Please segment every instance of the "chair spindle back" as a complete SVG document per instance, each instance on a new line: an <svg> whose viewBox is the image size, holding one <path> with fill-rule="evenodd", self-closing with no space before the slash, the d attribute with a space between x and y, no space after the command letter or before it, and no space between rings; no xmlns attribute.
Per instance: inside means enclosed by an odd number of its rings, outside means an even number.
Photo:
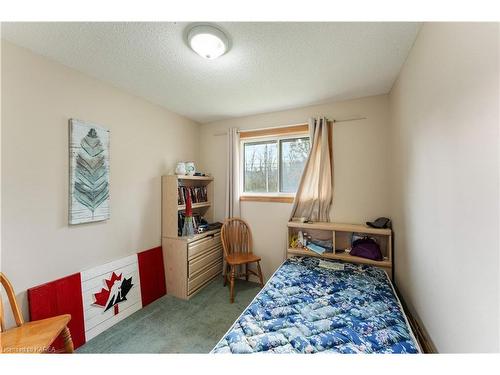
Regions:
<svg viewBox="0 0 500 375"><path fill-rule="evenodd" d="M235 253L252 253L252 234L249 225L243 220L239 218L230 218L232 219L227 219L221 229L221 236L225 257Z"/></svg>
<svg viewBox="0 0 500 375"><path fill-rule="evenodd" d="M0 283L4 288L6 292L12 311L15 320L18 327L25 323L19 307L16 299L14 290L12 285L2 272L0 272ZM0 331L3 332L5 331L5 325L3 305L0 295Z"/></svg>

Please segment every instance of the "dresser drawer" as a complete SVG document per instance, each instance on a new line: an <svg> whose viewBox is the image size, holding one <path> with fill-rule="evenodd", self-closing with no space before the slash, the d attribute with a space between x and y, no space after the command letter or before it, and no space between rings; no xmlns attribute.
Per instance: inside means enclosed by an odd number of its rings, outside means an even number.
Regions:
<svg viewBox="0 0 500 375"><path fill-rule="evenodd" d="M220 274L222 270L222 259L219 261L217 261L208 267L205 271L194 277L188 279L188 295L196 291L200 287L202 286L208 281L218 274Z"/></svg>
<svg viewBox="0 0 500 375"><path fill-rule="evenodd" d="M221 240L220 233L215 234L217 235L206 237L188 244L188 259L192 259L199 254L209 249L221 244Z"/></svg>
<svg viewBox="0 0 500 375"><path fill-rule="evenodd" d="M207 266L218 260L222 260L222 246L219 245L213 248L209 249L205 252L202 253L188 262L188 276L191 278L200 272L203 272Z"/></svg>

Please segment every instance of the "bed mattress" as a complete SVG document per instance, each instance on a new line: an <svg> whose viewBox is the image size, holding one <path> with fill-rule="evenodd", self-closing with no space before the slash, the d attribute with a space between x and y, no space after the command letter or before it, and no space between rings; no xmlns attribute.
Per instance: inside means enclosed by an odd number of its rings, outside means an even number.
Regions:
<svg viewBox="0 0 500 375"><path fill-rule="evenodd" d="M319 267L319 259L310 257L294 257L285 261L215 347L211 353L410 353L419 353L420 349L388 277L384 271L375 267L341 262L332 262L344 265L344 270L333 270Z"/></svg>

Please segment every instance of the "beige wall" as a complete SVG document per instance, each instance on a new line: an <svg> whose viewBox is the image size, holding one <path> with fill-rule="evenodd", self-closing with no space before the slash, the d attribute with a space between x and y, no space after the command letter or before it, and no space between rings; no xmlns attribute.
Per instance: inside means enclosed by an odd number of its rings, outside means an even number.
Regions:
<svg viewBox="0 0 500 375"><path fill-rule="evenodd" d="M405 300L422 321L439 352L490 352L499 350L499 171L499 130L499 61L498 57L499 37L497 24L432 24L424 24L390 97L392 120L392 182L394 188L392 198L396 256L396 280Z"/></svg>
<svg viewBox="0 0 500 375"><path fill-rule="evenodd" d="M24 292L27 288L146 249L160 245L160 175L172 172L177 160L198 160L199 125L169 111L16 46L2 40L2 255L2 269L12 281L26 309ZM111 219L105 222L68 227L68 118L75 118L96 123L111 129L110 157Z"/></svg>
<svg viewBox="0 0 500 375"><path fill-rule="evenodd" d="M201 166L215 176L215 217L219 220L224 219L224 209L226 162L226 137L213 135L225 131L231 127L246 129L272 127L306 122L310 116L323 115L337 119L356 117L367 117L367 120L339 123L335 125L333 136L334 140L335 180L335 201L331 216L333 221L354 223L361 222L381 216L389 215L389 169L389 127L388 96L378 96L301 108L285 111L227 120L201 125ZM291 209L291 204L277 203L241 202L242 217L249 221L253 231L255 240L255 252L263 258L263 271L267 279L283 261L286 244L286 225Z"/></svg>

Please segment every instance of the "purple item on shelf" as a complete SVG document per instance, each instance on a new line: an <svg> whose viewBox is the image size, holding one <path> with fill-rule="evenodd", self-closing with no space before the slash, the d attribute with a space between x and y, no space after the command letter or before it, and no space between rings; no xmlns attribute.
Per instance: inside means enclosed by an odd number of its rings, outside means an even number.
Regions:
<svg viewBox="0 0 500 375"><path fill-rule="evenodd" d="M350 255L357 256L365 258L380 261L384 259L381 253L379 245L371 238L363 238L357 240L353 242L351 252L350 250Z"/></svg>

